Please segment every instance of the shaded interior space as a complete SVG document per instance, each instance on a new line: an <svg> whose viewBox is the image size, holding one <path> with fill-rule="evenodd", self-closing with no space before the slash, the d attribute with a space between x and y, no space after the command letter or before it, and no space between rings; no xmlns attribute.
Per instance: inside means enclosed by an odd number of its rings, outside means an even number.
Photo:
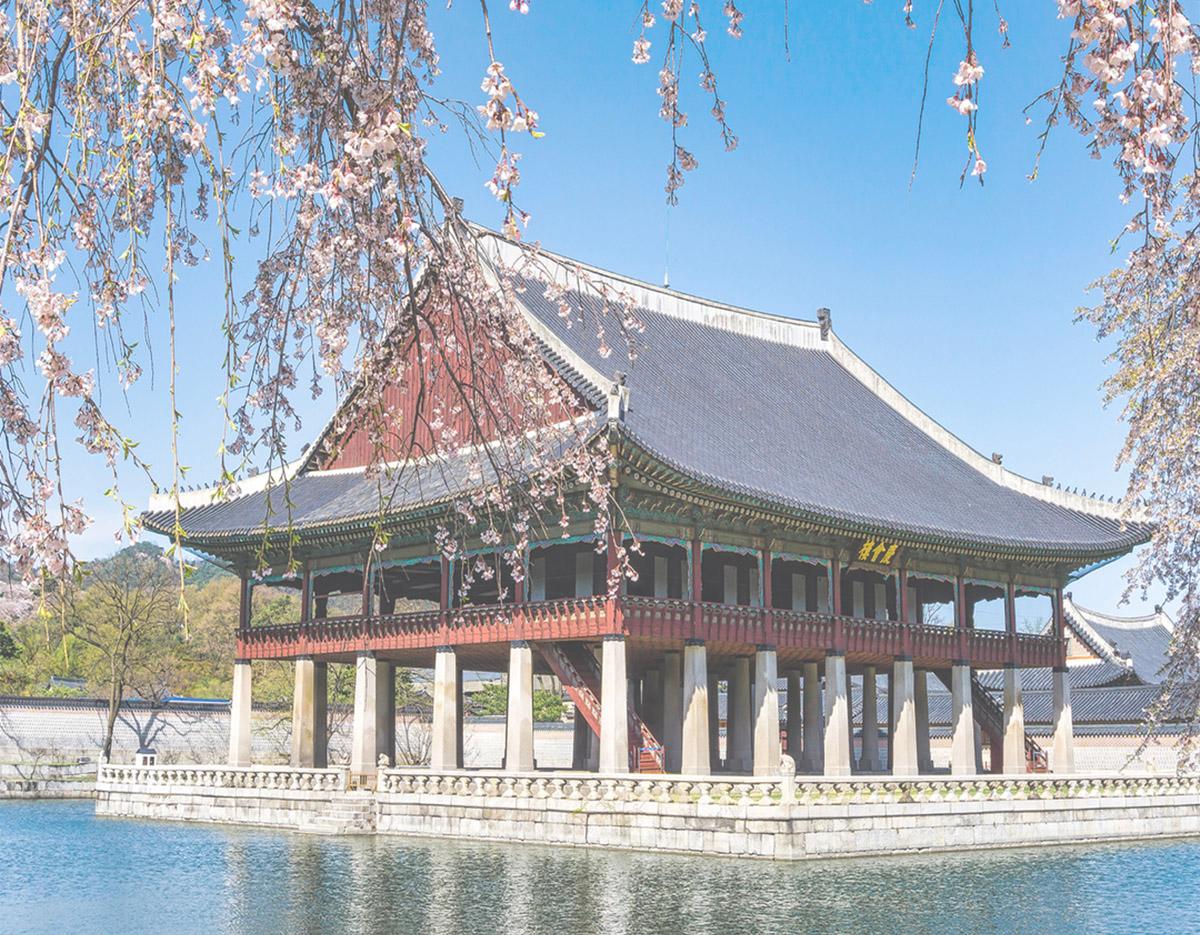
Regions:
<svg viewBox="0 0 1200 935"><path fill-rule="evenodd" d="M469 555L452 562L452 578L449 599L451 607L465 607L495 605L513 602L516 597L515 578L509 557L500 551Z"/></svg>
<svg viewBox="0 0 1200 935"><path fill-rule="evenodd" d="M772 562L772 595L771 606L780 609L830 613L829 596L829 573L827 567L818 563L776 557Z"/></svg>
<svg viewBox="0 0 1200 935"><path fill-rule="evenodd" d="M908 579L910 591L910 613L913 618L910 622L931 626L953 628L956 624L955 591L954 583L910 573Z"/></svg>
<svg viewBox="0 0 1200 935"><path fill-rule="evenodd" d="M311 575L312 603L312 614L315 619L325 619L349 616L358 616L364 614L364 572L360 569L324 571L314 570Z"/></svg>
<svg viewBox="0 0 1200 935"><path fill-rule="evenodd" d="M714 548L706 545L702 553L701 566L701 600L710 603L746 606L763 606L759 558L755 555Z"/></svg>
<svg viewBox="0 0 1200 935"><path fill-rule="evenodd" d="M625 546L629 549L630 563L636 576L625 583L626 593L631 596L653 598L682 599L687 598L689 590L687 550L683 545L646 540L638 542L638 551L633 551L633 539L625 539Z"/></svg>
<svg viewBox="0 0 1200 935"><path fill-rule="evenodd" d="M850 567L841 574L841 602L842 614L860 619L895 620L899 619L895 576L866 569Z"/></svg>
<svg viewBox="0 0 1200 935"><path fill-rule="evenodd" d="M597 553L593 541L582 541L533 547L529 552L528 599L532 601L556 600L587 597L606 593L606 555Z"/></svg>
<svg viewBox="0 0 1200 935"><path fill-rule="evenodd" d="M386 615L436 610L440 609L442 580L441 561L425 562L386 566L379 570L374 577L375 591L378 613Z"/></svg>

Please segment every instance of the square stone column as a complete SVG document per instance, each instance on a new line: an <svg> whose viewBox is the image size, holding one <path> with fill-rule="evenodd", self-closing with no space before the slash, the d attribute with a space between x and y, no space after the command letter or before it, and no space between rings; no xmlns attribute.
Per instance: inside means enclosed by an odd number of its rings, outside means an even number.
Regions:
<svg viewBox="0 0 1200 935"><path fill-rule="evenodd" d="M892 682L892 709L893 731L889 741L889 757L892 774L896 776L916 776L920 771L917 737L917 715L914 697L915 691L914 669L912 659L907 657L897 657L894 662Z"/></svg>
<svg viewBox="0 0 1200 935"><path fill-rule="evenodd" d="M825 725L824 748L824 776L849 776L852 772L850 749L851 738L848 682L845 655L840 652L828 652L825 663Z"/></svg>
<svg viewBox="0 0 1200 935"><path fill-rule="evenodd" d="M432 770L452 770L460 767L461 761L460 729L461 717L460 699L461 695L460 677L455 648L448 646L441 646L436 649L434 672L431 753L430 760Z"/></svg>
<svg viewBox="0 0 1200 935"><path fill-rule="evenodd" d="M972 685L972 674L969 664L957 661L952 668L951 684L952 692L952 724L951 774L956 775L975 775L977 771L976 750L976 732L973 712Z"/></svg>
<svg viewBox="0 0 1200 935"><path fill-rule="evenodd" d="M928 700L928 671L924 670L914 669L914 690L913 694L916 726L917 762L920 775L932 773L933 765L930 744L930 734Z"/></svg>
<svg viewBox="0 0 1200 935"><path fill-rule="evenodd" d="M601 668L601 721L599 767L601 773L619 774L630 772L629 755L630 745L626 645L626 638L622 635L608 635L603 638Z"/></svg>
<svg viewBox="0 0 1200 935"><path fill-rule="evenodd" d="M804 769L811 773L822 773L824 766L824 718L822 707L819 664L814 662L804 664L803 699L803 728L804 732L803 745Z"/></svg>
<svg viewBox="0 0 1200 935"><path fill-rule="evenodd" d="M328 764L328 738L329 734L328 715L328 662L315 660L313 666L313 722L314 726L313 755L313 765L317 768L326 768Z"/></svg>
<svg viewBox="0 0 1200 935"><path fill-rule="evenodd" d="M687 640L683 651L682 731L680 753L680 772L686 775L705 776L711 774L710 749L710 687L715 698L715 687L709 684L705 644L699 640Z"/></svg>
<svg viewBox="0 0 1200 935"><path fill-rule="evenodd" d="M727 702L727 766L730 771L740 773L750 773L753 768L752 746L753 732L751 721L750 657L741 656L734 659Z"/></svg>
<svg viewBox="0 0 1200 935"><path fill-rule="evenodd" d="M662 734L660 740L664 746L666 771L676 773L680 771L682 731L683 729L683 657L681 652L669 651L664 654L662 695Z"/></svg>
<svg viewBox="0 0 1200 935"><path fill-rule="evenodd" d="M381 756L386 756L389 765L395 765L396 736L395 687L395 668L394 663L378 659L376 671L377 686L376 695L376 761Z"/></svg>
<svg viewBox="0 0 1200 935"><path fill-rule="evenodd" d="M879 740L877 683L878 672L875 666L869 665L864 667L862 698L862 746L859 769L866 772L879 772L882 768L880 755Z"/></svg>
<svg viewBox="0 0 1200 935"><path fill-rule="evenodd" d="M1066 666L1055 666L1052 677L1053 717L1053 747L1050 768L1056 774L1074 773L1073 720L1069 676Z"/></svg>
<svg viewBox="0 0 1200 935"><path fill-rule="evenodd" d="M779 706L777 682L777 655L775 646L758 645L755 658L753 771L756 776L780 776L781 757L779 721Z"/></svg>
<svg viewBox="0 0 1200 935"><path fill-rule="evenodd" d="M792 670L787 673L787 698L786 721L787 753L794 761L798 770L803 770L803 698L802 677L800 671Z"/></svg>
<svg viewBox="0 0 1200 935"><path fill-rule="evenodd" d="M351 772L359 774L372 773L377 769L378 710L377 693L377 670L378 662L373 652L359 652L356 658L354 706L351 745Z"/></svg>
<svg viewBox="0 0 1200 935"><path fill-rule="evenodd" d="M239 659L234 661L234 666L230 713L229 754L229 766L251 766L251 722L252 673L250 660Z"/></svg>
<svg viewBox="0 0 1200 935"><path fill-rule="evenodd" d="M315 703L315 663L312 657L299 657L294 662L294 684L290 764L295 767L313 767L315 763L316 718Z"/></svg>
<svg viewBox="0 0 1200 935"><path fill-rule="evenodd" d="M510 642L510 654L508 679L505 757L505 769L512 772L530 772L535 769L533 715L533 684L532 649L528 641L519 640Z"/></svg>
<svg viewBox="0 0 1200 935"><path fill-rule="evenodd" d="M708 736L710 771L713 775L723 767L723 759L721 755L721 716L719 703L721 674L717 670L709 669L707 673L708 695Z"/></svg>
<svg viewBox="0 0 1200 935"><path fill-rule="evenodd" d="M1021 672L1014 664L1006 664L1004 670L1004 716L1003 761L1005 773L1026 773L1025 727Z"/></svg>

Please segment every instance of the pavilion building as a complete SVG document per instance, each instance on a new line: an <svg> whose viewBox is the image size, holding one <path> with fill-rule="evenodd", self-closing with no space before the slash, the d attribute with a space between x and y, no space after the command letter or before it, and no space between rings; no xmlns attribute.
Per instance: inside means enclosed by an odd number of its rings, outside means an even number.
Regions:
<svg viewBox="0 0 1200 935"><path fill-rule="evenodd" d="M395 751L395 666L433 669L432 768L449 771L462 765L462 671L508 671L505 770L534 770L532 702L534 675L555 674L576 703L575 766L607 773L642 771L776 775L785 750L803 772L833 777L884 769L877 738L885 737L887 770L906 777L929 771L929 672L951 695L952 773L975 773L985 744L993 770L1073 769L1072 711L1063 589L1073 578L1146 540L1149 528L1115 503L1024 478L978 453L918 409L839 340L824 309L815 323L773 316L693 297L543 253L543 268L580 311L595 303L594 282L633 296L642 325L636 356L616 375L588 328L570 326L538 282L514 296L553 366L595 413L595 441L616 452L616 485L637 575L610 598L606 584L614 550L595 547L592 518L580 512L561 536L531 544L525 581L483 580L460 596L457 569L436 548L434 535L460 489L416 463L387 506L387 550L372 554L373 533L380 523L378 480L366 470L369 446L351 429L337 437L329 427L282 478L263 475L245 481L234 499L218 500L209 489L187 492L181 519L187 547L211 555L244 577L232 698L230 763L248 766L252 660L291 660L295 666L293 765L326 766L326 664L356 665L351 773L364 778ZM1053 729L1048 751L1026 734L1021 672L1049 672ZM263 585L301 589L299 621L252 627L253 589ZM160 499L145 516L148 528L169 534L175 522L173 504ZM488 257L512 259L513 245L484 233ZM718 740L718 685L727 697L724 754ZM302 562L299 576L281 571L289 554ZM264 549L277 574L258 574ZM1032 613L1047 626L1019 627Z"/></svg>

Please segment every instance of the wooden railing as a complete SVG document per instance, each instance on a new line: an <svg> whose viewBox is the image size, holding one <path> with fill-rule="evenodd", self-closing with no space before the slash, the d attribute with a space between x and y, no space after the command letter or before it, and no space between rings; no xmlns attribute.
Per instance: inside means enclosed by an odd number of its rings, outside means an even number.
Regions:
<svg viewBox="0 0 1200 935"><path fill-rule="evenodd" d="M536 641L587 640L610 634L678 641L697 638L708 642L739 645L767 644L819 657L829 650L840 650L863 661L907 655L925 666L944 665L965 657L976 667L998 667L1010 661L1022 667L1053 666L1063 653L1063 642L1050 636L924 625L811 612L663 598L623 596L613 601L603 596L386 615L331 618L295 624L248 628L238 632L238 653L241 658L286 658L308 654L347 654L364 650L418 650L439 646L502 643L517 639Z"/></svg>

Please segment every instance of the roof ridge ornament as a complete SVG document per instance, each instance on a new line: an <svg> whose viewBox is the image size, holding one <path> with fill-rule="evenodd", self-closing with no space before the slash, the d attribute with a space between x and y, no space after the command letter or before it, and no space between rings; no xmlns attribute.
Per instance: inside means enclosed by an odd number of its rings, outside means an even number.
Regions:
<svg viewBox="0 0 1200 935"><path fill-rule="evenodd" d="M817 310L817 317L820 330L820 338L824 341L828 339L832 329L832 321L831 310L826 307L822 307Z"/></svg>
<svg viewBox="0 0 1200 935"><path fill-rule="evenodd" d="M607 417L610 422L623 421L629 406L629 399L630 391L627 385L627 375L624 371L616 370L614 374L607 401Z"/></svg>

